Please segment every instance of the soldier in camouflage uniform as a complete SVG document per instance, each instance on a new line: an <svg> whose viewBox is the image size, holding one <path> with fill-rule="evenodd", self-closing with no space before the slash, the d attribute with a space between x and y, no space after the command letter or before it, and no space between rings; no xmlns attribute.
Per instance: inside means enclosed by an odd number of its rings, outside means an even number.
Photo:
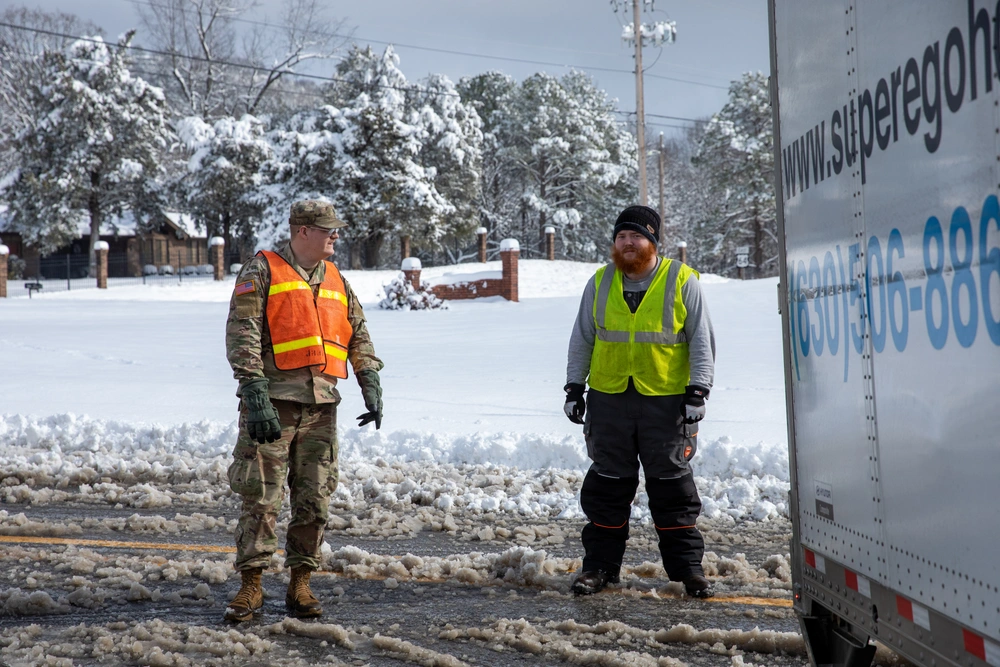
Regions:
<svg viewBox="0 0 1000 667"><path fill-rule="evenodd" d="M263 603L261 575L277 549L276 520L283 500L286 477L290 492L291 516L287 531L285 564L292 573L285 604L298 617L321 616L322 607L309 588L309 574L320 566L320 549L328 516L329 499L338 484L336 409L341 399L336 378L323 363L286 370L288 364L277 362L271 332L285 323L269 321L268 300L272 285L272 267L306 283L312 291L307 308L321 309L322 296L329 296L326 257L332 255L339 228L345 226L329 203L310 200L293 203L289 217L291 240L274 254L259 253L241 268L232 299L226 327L227 357L239 382L240 430L228 473L231 489L242 497L243 505L236 532L237 557L234 566L242 575L242 587L225 612L226 620L247 621ZM378 372L384 366L375 354L361 305L345 279L339 301L346 295L346 321L341 320L347 334L346 357L359 381L368 413L359 417L361 425L374 421L378 429L383 412ZM303 299L305 284L296 282L303 289L294 298Z"/></svg>

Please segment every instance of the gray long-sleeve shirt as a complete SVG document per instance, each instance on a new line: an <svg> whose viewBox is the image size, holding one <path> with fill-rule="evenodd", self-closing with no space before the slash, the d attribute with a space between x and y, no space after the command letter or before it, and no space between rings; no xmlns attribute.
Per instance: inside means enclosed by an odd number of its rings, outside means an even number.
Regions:
<svg viewBox="0 0 1000 667"><path fill-rule="evenodd" d="M710 389L713 385L715 349L714 333L707 305L699 282L695 277L686 281L681 290L682 299L687 312L683 329L687 337L690 367L690 384L697 385ZM569 343L567 373L567 383L585 384L588 377L596 333L593 311L596 294L595 280L591 279L585 288ZM655 268L645 279L634 281L623 275L623 292L646 292L657 272ZM658 259L657 268L662 259Z"/></svg>

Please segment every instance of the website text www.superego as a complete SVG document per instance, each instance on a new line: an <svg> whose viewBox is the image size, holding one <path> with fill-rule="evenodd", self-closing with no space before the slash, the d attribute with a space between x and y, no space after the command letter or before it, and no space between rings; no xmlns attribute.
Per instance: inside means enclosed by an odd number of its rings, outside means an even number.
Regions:
<svg viewBox="0 0 1000 667"><path fill-rule="evenodd" d="M829 120L822 120L801 136L782 146L783 199L788 200L855 165L859 160L862 184L867 180L866 163L876 151L887 151L903 137L921 134L926 152L933 153L937 151L945 131L945 110L954 115L966 102L974 102L993 90L994 78L1000 71L1000 23L993 20L1000 15L999 1L992 17L986 8L976 8L974 0L968 0L968 24L953 26L944 33L944 42L935 41L890 71L874 84L874 93L870 86L830 113Z"/></svg>

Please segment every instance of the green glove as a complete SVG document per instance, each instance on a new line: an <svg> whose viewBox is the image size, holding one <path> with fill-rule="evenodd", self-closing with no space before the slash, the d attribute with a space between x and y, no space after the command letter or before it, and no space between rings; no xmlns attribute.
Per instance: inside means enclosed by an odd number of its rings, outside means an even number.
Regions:
<svg viewBox="0 0 1000 667"><path fill-rule="evenodd" d="M360 427L374 421L377 431L380 427L383 414L382 392L378 372L373 370L363 370L356 374L357 379L360 386L367 413L358 416Z"/></svg>
<svg viewBox="0 0 1000 667"><path fill-rule="evenodd" d="M281 426L276 412L269 398L268 391L268 381L262 378L247 382L241 389L241 396L247 408L247 430L251 438L261 444L273 442L279 439L281 434Z"/></svg>

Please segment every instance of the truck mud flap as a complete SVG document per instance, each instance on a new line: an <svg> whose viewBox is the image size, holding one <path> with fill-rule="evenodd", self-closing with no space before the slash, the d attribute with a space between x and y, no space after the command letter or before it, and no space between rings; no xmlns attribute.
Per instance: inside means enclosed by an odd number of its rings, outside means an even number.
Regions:
<svg viewBox="0 0 1000 667"><path fill-rule="evenodd" d="M834 626L830 616L801 616L800 620L812 664L818 667L870 667L876 650L875 644L862 644L857 639Z"/></svg>

